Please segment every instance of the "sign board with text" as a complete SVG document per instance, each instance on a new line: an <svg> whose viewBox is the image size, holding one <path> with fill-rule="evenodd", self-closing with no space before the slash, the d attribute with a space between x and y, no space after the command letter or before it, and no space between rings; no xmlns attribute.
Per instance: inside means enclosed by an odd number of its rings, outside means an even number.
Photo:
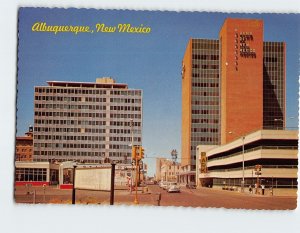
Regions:
<svg viewBox="0 0 300 233"><path fill-rule="evenodd" d="M207 171L207 159L206 154L205 152L201 152L201 168L200 172L202 173L206 173Z"/></svg>

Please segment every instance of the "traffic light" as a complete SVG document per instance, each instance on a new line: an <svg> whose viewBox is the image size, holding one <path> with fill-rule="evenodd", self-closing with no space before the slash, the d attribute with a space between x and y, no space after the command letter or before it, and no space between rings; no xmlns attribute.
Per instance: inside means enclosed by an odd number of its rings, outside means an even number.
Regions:
<svg viewBox="0 0 300 233"><path fill-rule="evenodd" d="M261 171L262 167L262 165L255 165L255 171Z"/></svg>
<svg viewBox="0 0 300 233"><path fill-rule="evenodd" d="M144 148L141 146L133 146L132 149L132 159L134 160L138 159L136 160L142 160L144 157Z"/></svg>
<svg viewBox="0 0 300 233"><path fill-rule="evenodd" d="M139 148L139 156L140 160L144 158L144 149L141 145Z"/></svg>
<svg viewBox="0 0 300 233"><path fill-rule="evenodd" d="M134 146L132 146L132 159L135 160L136 158L136 147Z"/></svg>
<svg viewBox="0 0 300 233"><path fill-rule="evenodd" d="M262 174L261 172L262 168L262 165L255 165L255 175L257 175L258 176Z"/></svg>

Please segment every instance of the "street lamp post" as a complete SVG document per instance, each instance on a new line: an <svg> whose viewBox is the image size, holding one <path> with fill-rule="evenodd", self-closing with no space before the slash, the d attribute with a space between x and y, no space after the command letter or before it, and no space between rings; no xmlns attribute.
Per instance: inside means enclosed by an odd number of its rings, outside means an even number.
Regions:
<svg viewBox="0 0 300 233"><path fill-rule="evenodd" d="M133 134L133 119L130 119L131 135L131 151L133 151L133 145L134 147L133 143L134 139ZM132 172L133 164L132 155L131 157L131 162L130 177L130 194L132 194Z"/></svg>
<svg viewBox="0 0 300 233"><path fill-rule="evenodd" d="M245 177L244 173L245 169L244 162L244 144L245 136L242 136L241 140L242 138L242 177L241 188L241 192L244 192L245 178L243 177ZM230 130L229 134L233 134L232 130L231 132Z"/></svg>
<svg viewBox="0 0 300 233"><path fill-rule="evenodd" d="M172 161L173 159L174 172L174 176L176 181L177 181L175 173L175 168L177 157L177 153L176 149L174 149L171 151Z"/></svg>
<svg viewBox="0 0 300 233"><path fill-rule="evenodd" d="M141 183L141 173L143 173L143 162L141 159L139 162L138 178L138 184L140 187Z"/></svg>
<svg viewBox="0 0 300 233"><path fill-rule="evenodd" d="M136 169L135 178L135 197L134 204L138 205L139 204L137 192L138 188L138 177L139 169L138 158L136 155L135 160L135 165Z"/></svg>
<svg viewBox="0 0 300 233"><path fill-rule="evenodd" d="M243 136L242 139L242 171L243 169L242 174L242 181L241 188L241 192L244 192L244 184L245 186L244 173L245 169L244 164L244 144L245 136Z"/></svg>

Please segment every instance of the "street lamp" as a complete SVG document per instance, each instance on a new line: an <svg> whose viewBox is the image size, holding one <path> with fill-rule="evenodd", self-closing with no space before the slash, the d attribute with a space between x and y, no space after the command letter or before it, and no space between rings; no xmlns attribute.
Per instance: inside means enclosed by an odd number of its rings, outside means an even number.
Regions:
<svg viewBox="0 0 300 233"><path fill-rule="evenodd" d="M173 149L171 152L171 154L173 162L174 170L174 174L175 180L177 180L176 177L175 172L175 168L177 157L177 153L176 149Z"/></svg>
<svg viewBox="0 0 300 233"><path fill-rule="evenodd" d="M282 122L283 125L281 126L284 127L284 125L285 121L281 118L276 118L275 117L274 122ZM296 117L292 116L290 117L285 118L287 119L293 119Z"/></svg>
<svg viewBox="0 0 300 233"><path fill-rule="evenodd" d="M275 118L274 121L279 121L284 122L284 120L280 118ZM289 119L294 119L296 117L292 116L290 117L287 118Z"/></svg>
<svg viewBox="0 0 300 233"><path fill-rule="evenodd" d="M275 122L279 121L283 122L283 119L274 119Z"/></svg>
<svg viewBox="0 0 300 233"><path fill-rule="evenodd" d="M241 188L241 192L244 192L244 183L245 185L244 172L245 169L244 164L244 144L245 136L242 136L241 140L242 138L242 177ZM230 134L234 134L231 130L229 133Z"/></svg>
<svg viewBox="0 0 300 233"><path fill-rule="evenodd" d="M274 119L274 122L279 122L279 123L276 124L277 125L276 129L278 130L278 128L280 128L283 127L283 124L284 124L284 120L280 118L276 118L276 119ZM282 123L282 126L281 126L281 123ZM282 122L280 123L280 122ZM274 125L275 126L275 125Z"/></svg>

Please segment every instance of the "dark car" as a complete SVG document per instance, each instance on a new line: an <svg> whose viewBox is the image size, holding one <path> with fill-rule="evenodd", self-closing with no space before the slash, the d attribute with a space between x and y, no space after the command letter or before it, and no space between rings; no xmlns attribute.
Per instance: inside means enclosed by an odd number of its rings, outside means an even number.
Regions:
<svg viewBox="0 0 300 233"><path fill-rule="evenodd" d="M186 188L192 189L196 189L196 184L194 183L188 183L187 185L186 183Z"/></svg>

